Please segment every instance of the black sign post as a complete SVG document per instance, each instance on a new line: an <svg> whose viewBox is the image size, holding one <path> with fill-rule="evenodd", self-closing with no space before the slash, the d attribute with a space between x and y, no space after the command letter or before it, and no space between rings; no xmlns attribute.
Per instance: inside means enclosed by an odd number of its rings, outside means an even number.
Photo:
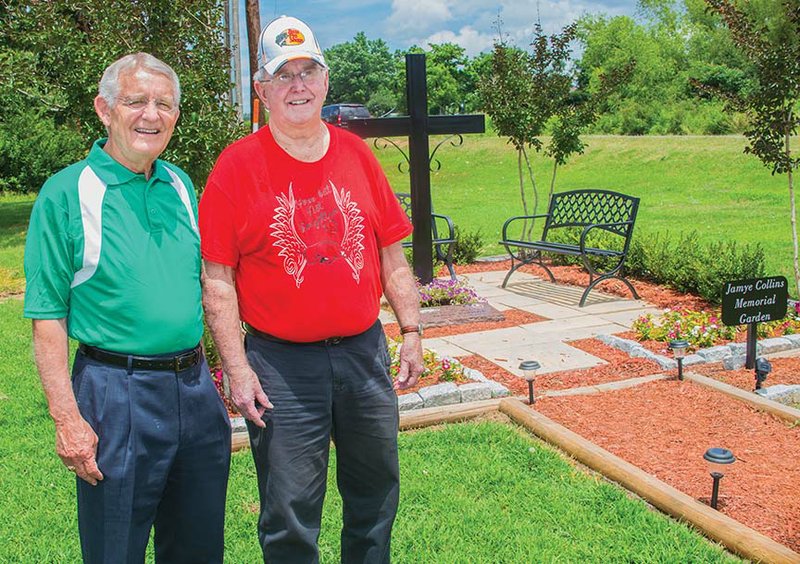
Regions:
<svg viewBox="0 0 800 564"><path fill-rule="evenodd" d="M433 277L429 147L429 136L437 134L481 133L485 131L484 115L429 116L427 112L427 90L425 54L406 54L406 64L408 116L352 120L348 122L347 128L363 138L377 137L407 136L409 140L409 154L412 207L414 272L423 284L430 282Z"/></svg>
<svg viewBox="0 0 800 564"><path fill-rule="evenodd" d="M751 369L755 367L756 347L757 338L756 333L757 323L782 319L786 314L788 299L788 283L784 276L756 279L751 279L726 283L722 296L722 321L726 326L747 324L746 368Z"/></svg>

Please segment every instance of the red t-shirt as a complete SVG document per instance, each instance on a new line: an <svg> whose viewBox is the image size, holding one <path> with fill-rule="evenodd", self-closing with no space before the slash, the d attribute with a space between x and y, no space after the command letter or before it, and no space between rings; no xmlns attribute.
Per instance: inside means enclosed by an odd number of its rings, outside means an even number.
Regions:
<svg viewBox="0 0 800 564"><path fill-rule="evenodd" d="M377 320L381 287L379 250L406 237L413 230L372 153L361 138L330 125L330 146L324 158L311 164L294 159L275 142L268 126L232 144L221 153L210 175L199 205L202 258L234 268L241 319L262 331L293 342L311 342L334 336L349 336L365 331Z"/></svg>

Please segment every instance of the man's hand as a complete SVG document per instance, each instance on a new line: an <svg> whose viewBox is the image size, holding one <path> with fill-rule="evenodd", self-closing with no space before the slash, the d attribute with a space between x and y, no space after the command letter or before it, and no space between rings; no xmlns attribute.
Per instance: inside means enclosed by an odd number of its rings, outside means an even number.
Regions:
<svg viewBox="0 0 800 564"><path fill-rule="evenodd" d="M258 378L247 360L243 345L238 309L238 299L235 287L235 273L231 267L204 260L203 277L203 303L209 328L216 344L223 365L223 369L229 379L232 401L244 418L263 428L267 426L262 419L265 410L273 407L263 389Z"/></svg>
<svg viewBox="0 0 800 564"><path fill-rule="evenodd" d="M56 423L56 452L66 467L73 472L80 478L94 486L104 478L97 465L96 456L98 437L89 424L81 416L68 422Z"/></svg>
<svg viewBox="0 0 800 564"><path fill-rule="evenodd" d="M419 295L401 245L399 242L381 249L381 280L385 295L391 307L400 326L417 326L419 322ZM408 332L403 337L404 341L400 353L400 365L397 379L394 385L395 389L405 389L414 386L424 369L421 339L421 334L414 332Z"/></svg>
<svg viewBox="0 0 800 564"><path fill-rule="evenodd" d="M256 373L248 366L247 366L227 373L231 391L231 400L237 408L241 415L263 429L266 425L262 418L265 411L273 407L262 387Z"/></svg>
<svg viewBox="0 0 800 564"><path fill-rule="evenodd" d="M424 369L423 357L421 339L420 335L416 332L406 333L403 337L403 342L400 352L400 365L397 379L394 384L395 389L405 389L415 386Z"/></svg>
<svg viewBox="0 0 800 564"><path fill-rule="evenodd" d="M32 324L33 334L34 356L51 416L55 424L56 432L56 452L66 467L80 478L93 485L103 478L96 461L98 438L95 432L81 415L71 386L68 365L68 343L66 318L58 319L34 319Z"/></svg>

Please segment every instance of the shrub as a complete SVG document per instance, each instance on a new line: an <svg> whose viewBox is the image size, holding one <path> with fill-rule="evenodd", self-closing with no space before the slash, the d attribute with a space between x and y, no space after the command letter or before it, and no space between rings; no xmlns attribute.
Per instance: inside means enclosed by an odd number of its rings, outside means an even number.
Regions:
<svg viewBox="0 0 800 564"><path fill-rule="evenodd" d="M480 230L467 232L462 230L457 226L455 226L455 242L453 246L452 259L455 264L465 265L474 262L479 255L483 248L484 244L483 236Z"/></svg>
<svg viewBox="0 0 800 564"><path fill-rule="evenodd" d="M740 245L733 241L700 243L697 231L675 237L668 237L657 234L633 238L626 266L626 272L630 275L657 283L668 285L681 292L696 294L713 304L721 304L721 291L727 281L762 277L765 269L763 248L759 245Z"/></svg>
<svg viewBox="0 0 800 564"><path fill-rule="evenodd" d="M697 231L686 234L668 236L656 233L641 237L634 235L624 267L625 274L641 279L667 285L678 291L698 295L713 304L721 304L721 291L727 281L763 277L765 268L763 248L759 245L741 245L734 241L701 243ZM587 244L595 247L621 249L621 238L598 229L593 231ZM555 242L578 244L581 228L566 228L553 231L550 239ZM549 258L554 265L582 264L581 258L575 256L553 255ZM601 260L592 258L592 265L600 271L615 265L614 259Z"/></svg>
<svg viewBox="0 0 800 564"><path fill-rule="evenodd" d="M38 110L33 110L20 114L11 114L0 126L0 191L19 192L29 192L39 190L45 180L59 170L80 159L85 155L89 148L77 132L66 126L60 127L56 125L52 117Z"/></svg>

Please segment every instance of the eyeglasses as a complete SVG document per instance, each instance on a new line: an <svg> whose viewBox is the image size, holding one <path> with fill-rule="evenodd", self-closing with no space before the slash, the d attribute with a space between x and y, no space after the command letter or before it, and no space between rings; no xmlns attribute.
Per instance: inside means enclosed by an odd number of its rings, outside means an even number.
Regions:
<svg viewBox="0 0 800 564"><path fill-rule="evenodd" d="M154 104L157 111L165 113L173 113L179 108L173 99L150 99L143 97L132 97L130 98L121 98L119 101L121 105L127 109L135 112L142 111L149 106L151 102Z"/></svg>
<svg viewBox="0 0 800 564"><path fill-rule="evenodd" d="M295 78L299 77L302 82L307 85L311 85L319 83L323 78L325 71L322 67L314 65L297 73L287 72L283 72L273 76L271 79L264 80L264 82L275 82L281 86L287 86L293 83Z"/></svg>

